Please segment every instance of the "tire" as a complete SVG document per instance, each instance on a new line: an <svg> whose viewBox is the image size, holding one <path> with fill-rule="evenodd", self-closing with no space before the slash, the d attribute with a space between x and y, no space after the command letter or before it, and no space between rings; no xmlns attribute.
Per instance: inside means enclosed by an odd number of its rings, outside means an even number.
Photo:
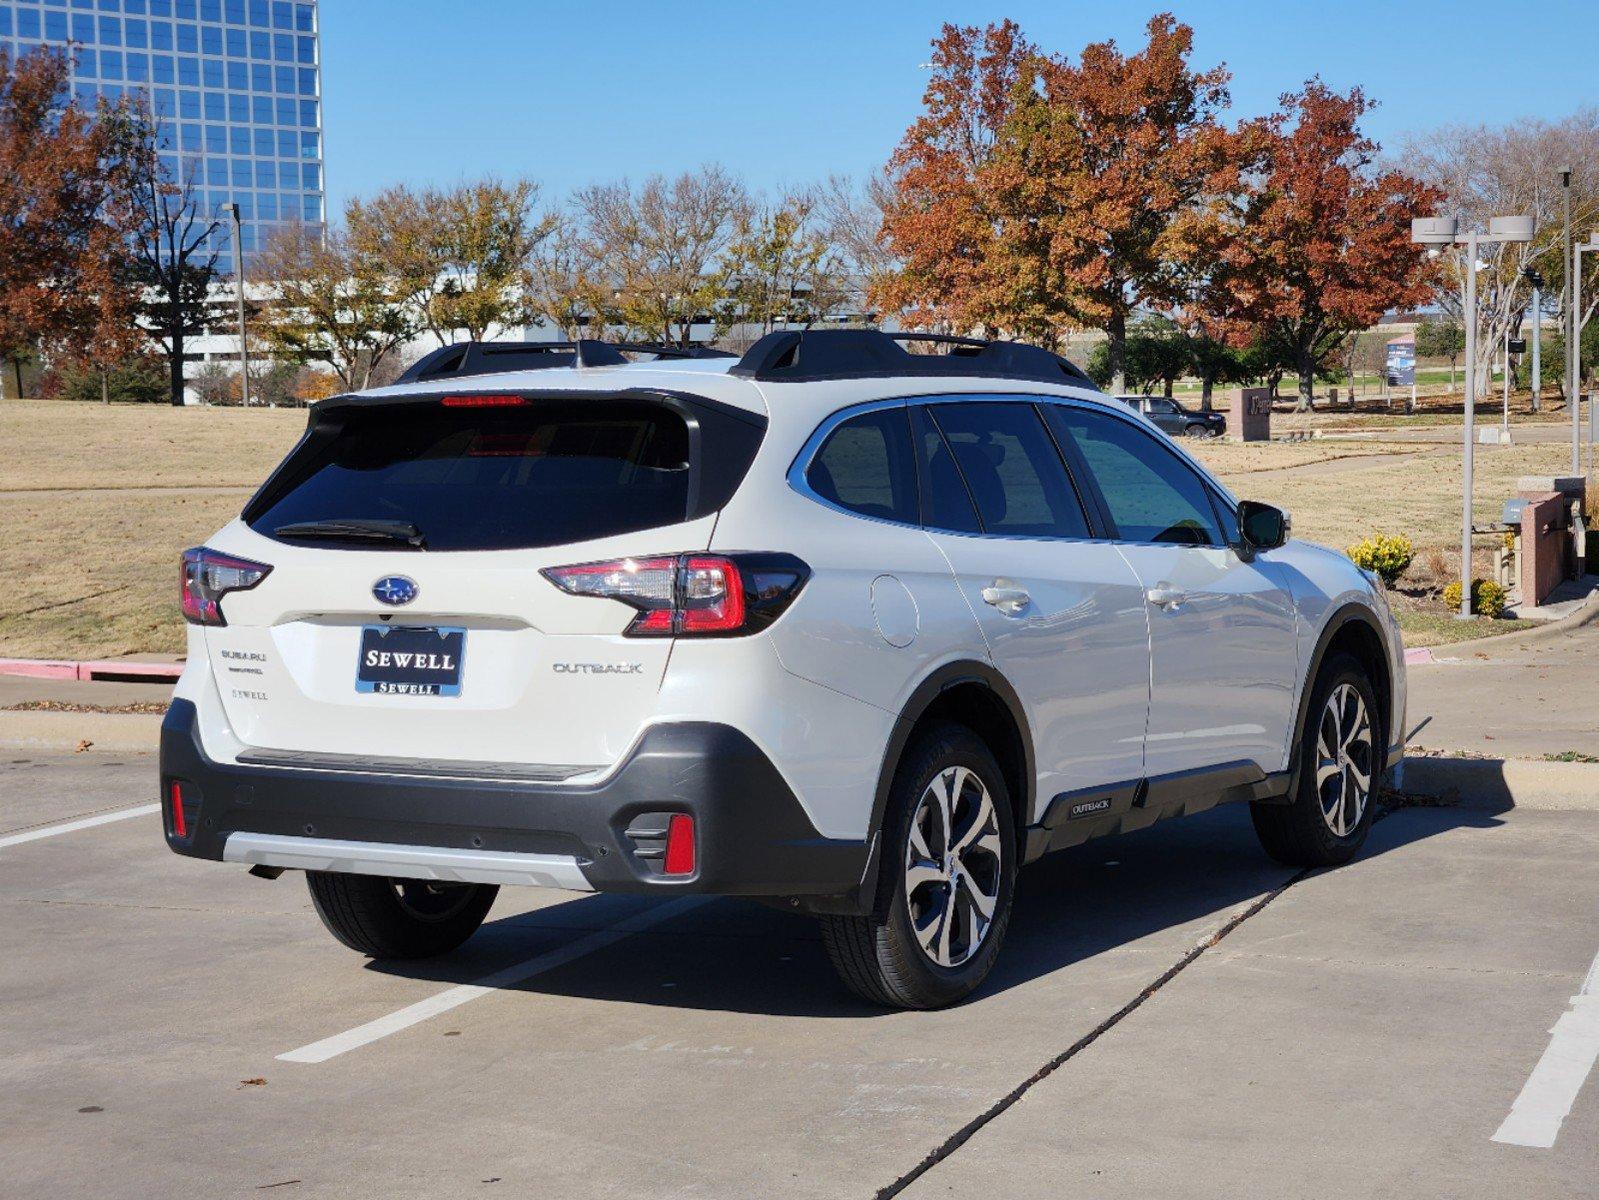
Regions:
<svg viewBox="0 0 1599 1200"><path fill-rule="evenodd" d="M339 942L372 958L415 959L445 954L463 944L482 924L498 892L498 886L478 884L436 884L415 880L391 879L377 876L307 871L306 877L313 904L322 922Z"/></svg>
<svg viewBox="0 0 1599 1200"><path fill-rule="evenodd" d="M1291 867L1323 867L1340 865L1351 860L1365 842L1372 820L1375 795L1382 777L1383 757L1374 692L1363 666L1351 656L1339 654L1326 660L1314 684L1304 726L1299 732L1299 776L1296 793L1289 804L1251 804L1253 824L1265 850L1275 860ZM1342 714L1329 725L1334 707ZM1358 714L1352 697L1359 700ZM1343 738L1342 747L1333 744Z"/></svg>
<svg viewBox="0 0 1599 1200"><path fill-rule="evenodd" d="M964 1000L985 980L999 953L1010 917L1019 849L1010 797L996 760L981 739L961 725L938 722L912 740L897 771L885 811L878 899L873 915L820 917L828 955L846 987L870 1003L899 1008L936 1009ZM954 797L945 819L937 785ZM984 903L991 905L985 925L981 909Z"/></svg>
<svg viewBox="0 0 1599 1200"><path fill-rule="evenodd" d="M1201 423L1192 423L1185 426L1184 431L1184 436L1191 438L1205 438L1210 436L1210 432L1207 426Z"/></svg>

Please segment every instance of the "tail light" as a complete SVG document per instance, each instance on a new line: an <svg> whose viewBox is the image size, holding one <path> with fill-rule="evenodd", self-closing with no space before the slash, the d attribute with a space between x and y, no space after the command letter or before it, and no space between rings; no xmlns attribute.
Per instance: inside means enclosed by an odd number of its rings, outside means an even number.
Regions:
<svg viewBox="0 0 1599 1200"><path fill-rule="evenodd" d="M271 566L222 554L204 547L187 550L182 554L181 603L183 615L190 623L218 626L227 624L218 607L221 599L226 593L254 588L272 570Z"/></svg>
<svg viewBox="0 0 1599 1200"><path fill-rule="evenodd" d="M616 560L545 569L542 573L566 593L617 600L640 611L624 632L626 636L739 636L765 629L792 603L811 573L804 562L788 554L741 553L729 555L692 554Z"/></svg>

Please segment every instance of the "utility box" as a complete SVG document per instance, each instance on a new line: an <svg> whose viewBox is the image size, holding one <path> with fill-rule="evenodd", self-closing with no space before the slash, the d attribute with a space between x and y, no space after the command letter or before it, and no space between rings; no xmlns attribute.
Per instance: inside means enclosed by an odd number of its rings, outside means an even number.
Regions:
<svg viewBox="0 0 1599 1200"><path fill-rule="evenodd" d="M1569 537L1565 498L1558 492L1525 494L1521 517L1520 556L1520 583L1522 604L1538 606L1568 574L1567 553Z"/></svg>
<svg viewBox="0 0 1599 1200"><path fill-rule="evenodd" d="M1245 388L1237 390L1233 399L1233 419L1227 423L1233 440L1242 442L1269 441L1271 437L1271 422L1273 395L1270 388Z"/></svg>
<svg viewBox="0 0 1599 1200"><path fill-rule="evenodd" d="M1575 576L1589 566L1586 554L1586 530L1583 516L1586 482L1583 476L1523 476L1517 480L1517 492L1522 501L1520 513L1520 580L1523 605L1539 605L1562 579ZM1508 504L1504 515L1508 521L1511 514Z"/></svg>

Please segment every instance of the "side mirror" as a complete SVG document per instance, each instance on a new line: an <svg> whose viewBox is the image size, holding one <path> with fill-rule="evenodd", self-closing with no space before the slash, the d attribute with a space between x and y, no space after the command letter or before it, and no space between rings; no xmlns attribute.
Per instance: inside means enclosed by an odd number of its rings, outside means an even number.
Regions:
<svg viewBox="0 0 1599 1200"><path fill-rule="evenodd" d="M1257 550L1268 550L1282 546L1288 540L1291 530L1291 517L1283 510L1271 505L1246 500L1239 502L1237 513L1241 537L1247 547Z"/></svg>

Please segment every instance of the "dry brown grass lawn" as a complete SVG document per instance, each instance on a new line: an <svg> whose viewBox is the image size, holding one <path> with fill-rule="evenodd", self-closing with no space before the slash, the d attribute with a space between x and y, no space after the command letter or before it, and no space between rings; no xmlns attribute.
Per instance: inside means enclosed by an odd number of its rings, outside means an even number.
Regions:
<svg viewBox="0 0 1599 1200"><path fill-rule="evenodd" d="M202 540L239 511L247 492L195 493L168 489L196 487L254 488L292 445L305 425L304 411L211 409L37 401L0 401L0 581L0 656L93 658L144 652L177 653L183 649L183 625L176 607L178 553Z"/></svg>
<svg viewBox="0 0 1599 1200"><path fill-rule="evenodd" d="M52 488L162 488L196 486L256 486L290 448L306 424L305 410L177 408L161 405L97 405L89 402L0 401L0 492Z"/></svg>
<svg viewBox="0 0 1599 1200"><path fill-rule="evenodd" d="M176 605L177 557L180 549L200 542L239 511L248 490L258 484L295 441L305 423L304 411L165 408L34 401L0 403L0 656L72 658L182 652L184 631ZM1417 453L1400 461L1374 456L1397 448L1334 443L1203 444L1186 444L1241 496L1281 504L1294 514L1296 535L1341 549L1372 531L1406 532L1423 552L1435 548L1457 563L1459 463L1456 455ZM1568 451L1561 445L1481 448L1477 458L1477 520L1494 518L1520 475L1561 471ZM1419 608L1406 625L1417 645L1453 634ZM1271 473L1343 459L1325 471ZM215 492L174 490L187 488L246 489Z"/></svg>
<svg viewBox="0 0 1599 1200"><path fill-rule="evenodd" d="M1268 478L1241 472L1223 457L1212 457L1206 445L1199 453L1237 495L1286 507L1293 515L1295 535L1341 549L1373 533L1405 533L1421 551L1431 547L1453 551L1459 561L1461 465L1458 454L1416 453L1397 461L1391 458L1374 459L1370 467L1347 461L1338 472L1273 475ZM1569 459L1569 448L1557 443L1505 447L1479 447L1475 457L1474 520L1481 525L1498 518L1504 500L1513 495L1519 475L1563 473ZM1296 446L1271 444L1270 451L1291 451Z"/></svg>

